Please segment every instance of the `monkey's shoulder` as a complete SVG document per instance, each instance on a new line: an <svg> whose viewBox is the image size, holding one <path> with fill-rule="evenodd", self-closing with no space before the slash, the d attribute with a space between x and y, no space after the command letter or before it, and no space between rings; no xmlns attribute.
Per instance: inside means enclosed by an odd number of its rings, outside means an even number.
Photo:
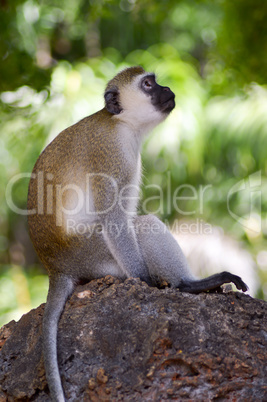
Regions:
<svg viewBox="0 0 267 402"><path fill-rule="evenodd" d="M64 161L71 161L75 159L77 161L87 155L88 157L93 153L100 152L114 144L116 137L114 134L115 127L117 123L112 118L112 116L105 108L93 114L86 117L65 129L56 136L53 140L43 151L39 157L35 167L47 166L64 163Z"/></svg>
<svg viewBox="0 0 267 402"><path fill-rule="evenodd" d="M116 125L116 121L114 120L112 116L105 108L91 115L86 117L62 131L55 139L52 143L53 145L57 145L57 143L64 142L68 141L75 142L75 146L79 145L80 143L84 143L95 140L100 139L104 137L108 137L114 130Z"/></svg>
<svg viewBox="0 0 267 402"><path fill-rule="evenodd" d="M99 111L91 115L84 118L76 123L65 130L63 132L71 133L73 135L77 134L78 136L85 135L90 137L101 134L106 131L109 132L115 129L116 122L113 118L113 115L104 108Z"/></svg>

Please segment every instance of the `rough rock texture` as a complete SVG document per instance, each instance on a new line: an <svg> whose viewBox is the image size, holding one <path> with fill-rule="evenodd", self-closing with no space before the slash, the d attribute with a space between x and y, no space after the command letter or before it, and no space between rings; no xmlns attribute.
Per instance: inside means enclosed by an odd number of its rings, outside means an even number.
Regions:
<svg viewBox="0 0 267 402"><path fill-rule="evenodd" d="M178 400L211 401L215 400L246 401L267 401L267 377L266 373L267 359L266 351L267 335L266 303L239 293L216 293L192 295L167 288L163 289L152 288L137 279L128 279L123 283L110 277L95 281L77 289L67 304L59 324L58 349L60 370L67 401L149 401ZM50 400L45 377L41 347L42 343L41 326L44 304L22 317L18 323L12 321L0 330L0 401L26 400L35 401L46 401Z"/></svg>

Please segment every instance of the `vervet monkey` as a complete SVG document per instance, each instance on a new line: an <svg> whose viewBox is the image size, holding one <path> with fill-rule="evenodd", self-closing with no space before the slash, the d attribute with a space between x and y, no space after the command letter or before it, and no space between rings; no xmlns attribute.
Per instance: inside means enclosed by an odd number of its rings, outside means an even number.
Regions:
<svg viewBox="0 0 267 402"><path fill-rule="evenodd" d="M43 347L46 375L52 400L60 402L65 401L57 361L57 334L58 322L67 300L78 283L110 275L121 278L138 277L150 285L154 285L163 280L182 291L196 293L216 288L226 282L233 282L237 288L246 291L247 287L240 277L224 272L199 280L194 277L178 244L166 227L158 218L152 215L142 216L137 215L137 208L141 171L140 148L144 135L164 120L175 107L175 95L169 88L158 85L154 74L145 72L142 67L132 67L122 71L109 82L105 91L105 108L82 120L63 131L46 147L35 164L29 186L28 203L30 236L37 252L49 275L49 290L43 320Z"/></svg>

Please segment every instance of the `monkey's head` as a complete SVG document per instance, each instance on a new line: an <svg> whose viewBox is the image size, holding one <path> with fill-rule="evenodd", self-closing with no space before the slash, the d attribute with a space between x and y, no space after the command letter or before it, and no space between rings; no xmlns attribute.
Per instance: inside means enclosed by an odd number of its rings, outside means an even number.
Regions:
<svg viewBox="0 0 267 402"><path fill-rule="evenodd" d="M145 72L142 67L131 67L122 71L113 78L107 85L105 93L105 108L119 120L130 123L138 128L146 129L151 129L165 119L175 106L175 96L169 87L160 86L157 82L154 74Z"/></svg>

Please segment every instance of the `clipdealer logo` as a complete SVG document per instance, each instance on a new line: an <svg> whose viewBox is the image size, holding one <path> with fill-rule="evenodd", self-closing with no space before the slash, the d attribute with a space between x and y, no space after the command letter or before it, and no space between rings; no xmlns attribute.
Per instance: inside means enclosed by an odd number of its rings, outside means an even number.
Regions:
<svg viewBox="0 0 267 402"><path fill-rule="evenodd" d="M228 193L227 198L227 207L228 211L232 218L245 228L257 234L261 233L262 225L261 216L262 196L262 192L261 188L262 180L261 170L260 170L248 176L248 178L241 180L232 186ZM240 216L237 211L233 211L231 205L231 201L234 197L238 197L241 201L238 205L242 205L242 201L248 212L245 214L239 210Z"/></svg>
<svg viewBox="0 0 267 402"><path fill-rule="evenodd" d="M118 204L122 211L129 212L123 208L125 202L137 200L138 196L139 187L132 185L128 185L119 191L116 181L112 177L102 174L90 174L86 176L86 191L75 184L70 184L63 186L59 184L52 184L53 175L47 173L39 172L36 176L31 173L21 173L11 178L6 188L6 201L9 208L14 212L20 215L45 214L52 214L56 212L58 226L62 226L62 214L70 217L80 213L85 207L85 214L91 216L106 213ZM228 192L226 199L227 207L228 212L232 218L246 230L249 230L257 234L261 233L262 180L262 176L261 169L234 184ZM183 216L204 215L205 193L214 186L210 185L212 184L201 186L197 189L191 185L187 184L180 185L175 189L171 189L170 178L170 172L167 173L167 209L169 213L174 209L178 214ZM20 180L32 178L37 180L37 200L36 209L30 210L20 208L15 204L13 196L13 188ZM104 181L102 184L108 185L109 189L113 190L113 198L111 204L104 210L95 210L90 207L90 180L96 179ZM155 193L152 197L142 200L142 208L145 214L153 213L157 215L163 211L164 199L163 191L161 187L151 183L147 188L153 188ZM64 193L71 190L73 196L77 202L67 208L63 203ZM181 202L186 202L187 200L196 202L196 207L190 211L181 209ZM151 211L148 207L149 203L157 199L159 207L155 211ZM129 187L135 187L135 193L129 196ZM189 195L184 196L180 193L186 189ZM56 211L53 210L53 201L55 198ZM44 205L44 195L46 195L47 205ZM44 176L46 179L46 186L44 183ZM238 204L234 201L238 197Z"/></svg>

